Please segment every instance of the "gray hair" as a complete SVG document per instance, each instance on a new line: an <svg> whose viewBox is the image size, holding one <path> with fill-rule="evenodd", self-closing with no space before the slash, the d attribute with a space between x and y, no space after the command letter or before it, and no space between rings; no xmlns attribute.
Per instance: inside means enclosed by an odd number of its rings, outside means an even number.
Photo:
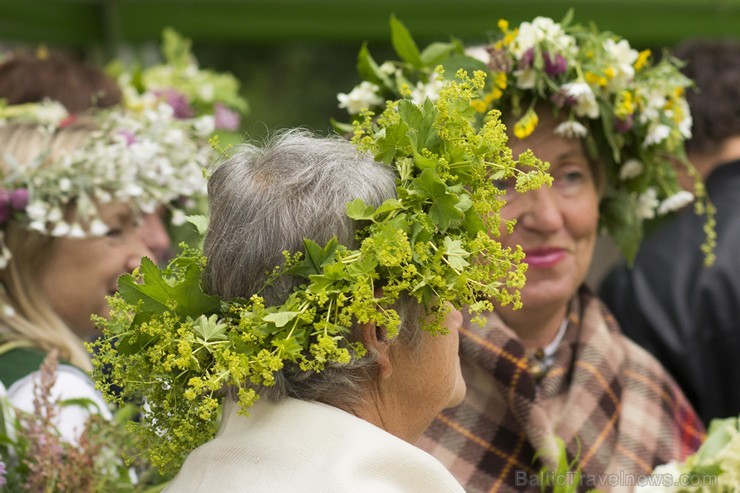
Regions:
<svg viewBox="0 0 740 493"><path fill-rule="evenodd" d="M208 184L211 217L203 251L208 259L204 274L204 290L228 300L240 297L248 298L258 292L267 305L282 304L294 288L306 281L298 277L283 275L265 287L269 273L284 261L282 251L304 251L304 237L323 245L336 235L339 242L349 247L355 247L355 221L346 216L346 204L357 198L374 207L395 196L395 173L390 167L374 161L370 155L359 153L355 146L341 138L318 138L303 130L291 130L276 134L261 147L245 144L238 147L233 155L216 169ZM332 365L319 374L287 367L278 374L274 386L259 389L261 396L276 400L289 396L305 400L318 400L340 407L355 405L360 395L360 386L375 376L375 357L370 355L345 365ZM419 308L415 301L405 300L396 304L402 323L400 342L416 340L417 323ZM360 340L359 327L354 326L348 338L352 341Z"/></svg>

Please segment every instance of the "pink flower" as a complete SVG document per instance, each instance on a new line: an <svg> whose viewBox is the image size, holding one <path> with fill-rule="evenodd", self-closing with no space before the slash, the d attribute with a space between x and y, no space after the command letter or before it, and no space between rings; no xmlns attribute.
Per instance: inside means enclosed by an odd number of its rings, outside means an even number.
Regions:
<svg viewBox="0 0 740 493"><path fill-rule="evenodd" d="M545 64L545 72L551 77L561 74L565 72L567 68L567 62L565 58L560 54L556 54L552 57L548 52L543 53Z"/></svg>
<svg viewBox="0 0 740 493"><path fill-rule="evenodd" d="M13 209L20 211L25 210L28 203L29 193L27 189L23 188L20 188L13 191L10 195L9 201Z"/></svg>
<svg viewBox="0 0 740 493"><path fill-rule="evenodd" d="M136 137L134 133L130 131L126 130L120 130L117 134L123 137L125 141L127 146L131 146L132 144L136 142Z"/></svg>
<svg viewBox="0 0 740 493"><path fill-rule="evenodd" d="M215 129L222 129L232 131L238 130L240 125L240 116L238 112L232 110L220 103L216 103L214 107Z"/></svg>
<svg viewBox="0 0 740 493"><path fill-rule="evenodd" d="M615 118L615 127L617 131L621 133L625 133L631 130L633 126L633 115L631 114L624 119Z"/></svg>
<svg viewBox="0 0 740 493"><path fill-rule="evenodd" d="M171 88L154 91L155 96L163 97L166 101L173 109L175 118L180 119L187 119L193 117L193 111L185 95L181 92Z"/></svg>

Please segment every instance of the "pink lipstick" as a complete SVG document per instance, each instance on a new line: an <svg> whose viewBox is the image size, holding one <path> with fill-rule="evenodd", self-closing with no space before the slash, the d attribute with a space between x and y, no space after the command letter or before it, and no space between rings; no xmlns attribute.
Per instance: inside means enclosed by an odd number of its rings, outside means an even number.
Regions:
<svg viewBox="0 0 740 493"><path fill-rule="evenodd" d="M536 249L525 250L525 257L524 262L528 264L532 268L549 268L554 266L566 257L566 250L559 248L538 248Z"/></svg>

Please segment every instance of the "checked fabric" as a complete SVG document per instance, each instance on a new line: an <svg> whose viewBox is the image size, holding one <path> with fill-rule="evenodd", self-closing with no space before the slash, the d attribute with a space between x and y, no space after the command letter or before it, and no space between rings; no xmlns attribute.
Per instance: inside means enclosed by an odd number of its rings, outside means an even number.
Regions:
<svg viewBox="0 0 740 493"><path fill-rule="evenodd" d="M544 462L552 465L557 457L555 434L564 439L569 459L577 457L582 468L580 491L596 488L602 491L631 491L641 475L649 474L655 466L674 460L681 460L698 448L704 436L703 426L681 391L655 359L623 335L608 310L586 288L582 288L569 305L567 329L556 354L553 366L538 383L530 373L524 348L514 333L503 324L496 314L489 314L486 325L466 324L461 331L460 352L468 392L462 404L439 415L417 444L444 463L469 492L539 491L536 474Z"/></svg>

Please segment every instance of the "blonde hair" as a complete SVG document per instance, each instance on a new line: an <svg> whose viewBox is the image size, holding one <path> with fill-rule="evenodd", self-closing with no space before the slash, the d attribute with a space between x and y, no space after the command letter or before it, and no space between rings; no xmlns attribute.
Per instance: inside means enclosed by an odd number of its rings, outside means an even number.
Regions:
<svg viewBox="0 0 740 493"><path fill-rule="evenodd" d="M12 255L5 269L0 272L0 279L5 288L0 291L0 303L6 308L0 311L0 340L39 348L45 351L57 349L61 359L87 371L92 371L91 360L80 337L57 315L39 283L39 277L45 266L56 238L26 229L11 220L4 228L5 242ZM12 162L7 157L21 163L30 162L45 153L44 161L56 160L60 155L81 146L95 129L89 120L82 119L65 128L59 129L52 135L45 134L39 126L27 124L0 126L0 164L3 171L7 171Z"/></svg>

